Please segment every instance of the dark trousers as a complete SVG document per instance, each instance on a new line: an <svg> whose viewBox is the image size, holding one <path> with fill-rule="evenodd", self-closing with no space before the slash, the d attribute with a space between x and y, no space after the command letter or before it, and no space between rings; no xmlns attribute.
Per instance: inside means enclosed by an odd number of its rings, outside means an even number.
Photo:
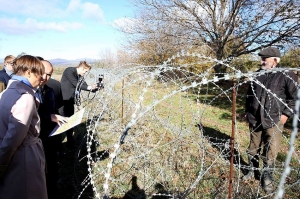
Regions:
<svg viewBox="0 0 300 199"><path fill-rule="evenodd" d="M57 183L59 171L58 159L58 155L59 145L61 142L61 137L59 136L55 136L51 137L45 137L41 138L41 139L43 143L46 161L46 181L48 197L49 199L53 199L57 198L58 194Z"/></svg>
<svg viewBox="0 0 300 199"><path fill-rule="evenodd" d="M68 117L72 116L74 113L74 98L72 98L68 100L64 100L63 103L63 107L62 112L63 116ZM73 147L73 128L70 129L66 131L67 139L67 144L69 147Z"/></svg>

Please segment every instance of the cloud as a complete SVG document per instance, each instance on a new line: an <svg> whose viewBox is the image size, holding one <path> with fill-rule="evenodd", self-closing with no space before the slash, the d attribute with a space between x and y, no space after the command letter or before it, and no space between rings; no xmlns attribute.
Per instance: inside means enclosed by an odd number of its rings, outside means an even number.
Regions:
<svg viewBox="0 0 300 199"><path fill-rule="evenodd" d="M99 22L103 22L104 20L104 15L102 10L99 6L98 4L90 3L91 2L87 2L82 5L83 15L84 18L95 20Z"/></svg>
<svg viewBox="0 0 300 199"><path fill-rule="evenodd" d="M70 12L75 12L76 11L80 8L81 4L81 0L71 0L67 8L67 11Z"/></svg>
<svg viewBox="0 0 300 199"><path fill-rule="evenodd" d="M65 11L59 7L59 1L57 0L51 0L53 1L45 0L28 0L24 1L14 0L0 0L0 12L14 16L20 16L41 17L54 17L63 16Z"/></svg>
<svg viewBox="0 0 300 199"><path fill-rule="evenodd" d="M70 2L63 2L60 0L28 0L24 1L14 0L0 0L0 21L1 27L0 32L7 34L21 35L25 34L32 33L39 31L49 31L66 32L72 29L78 29L83 27L84 22L80 18L87 19L91 21L101 22L101 24L104 20L103 12L99 5L89 2L81 2L81 0L70 0Z"/></svg>
<svg viewBox="0 0 300 199"><path fill-rule="evenodd" d="M73 22L75 23L63 22L40 22L36 20L31 18L27 18L23 23L18 20L15 18L0 18L0 22L1 26L0 32L3 32L7 34L11 34L20 35L32 33L40 31L45 31L49 30L61 32L66 32L71 29L77 29L82 27L83 25L79 23Z"/></svg>
<svg viewBox="0 0 300 199"><path fill-rule="evenodd" d="M80 11L82 12L81 15L83 18L88 19L99 22L103 22L104 20L104 14L102 10L99 5L94 3L88 2L81 3L81 0L71 0L67 8L67 11L72 13Z"/></svg>
<svg viewBox="0 0 300 199"><path fill-rule="evenodd" d="M38 18L42 17L53 18L60 19L58 18L69 17L73 18L76 16L80 16L83 18L99 22L104 22L104 16L103 11L98 4L90 2L83 2L80 0L70 0L69 4L66 4L60 0L28 0L24 1L16 0L0 0L0 12L6 14L3 16L25 17Z"/></svg>

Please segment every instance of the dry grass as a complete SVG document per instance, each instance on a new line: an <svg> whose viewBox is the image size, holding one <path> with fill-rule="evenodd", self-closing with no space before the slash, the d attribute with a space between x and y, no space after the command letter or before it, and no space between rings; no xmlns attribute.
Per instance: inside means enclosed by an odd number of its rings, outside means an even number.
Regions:
<svg viewBox="0 0 300 199"><path fill-rule="evenodd" d="M144 84L127 84L124 89L123 104L121 102L121 84L117 85L110 93L105 93L100 98L95 98L88 106L88 119L98 116L104 110L102 101L104 97L109 102L96 128L97 137L100 145L95 146L93 169L94 182L98 193L103 193L103 187L105 180L104 174L108 172L107 165L112 159L107 155L114 153L114 146L118 141L124 130L125 125L132 119L132 115L135 111L141 95L145 98L141 104L141 109L145 110L150 107L149 111L143 113L135 125L129 130L124 142L121 146L110 174L109 189L111 198L122 198L126 192L131 191L131 180L133 176L137 176L139 188L143 190L150 195L154 193L181 194L186 190L200 177L199 181L185 198L227 198L229 183L229 153L225 146L231 134L231 103L225 94L215 98L221 91L212 86L199 93L195 91L172 93L176 86L157 82L147 89L147 93L143 94ZM70 198L75 195L82 194L80 198L95 198L92 186L87 184L85 177L89 175L87 171L86 144L86 127L83 123L75 129L77 144L75 150L68 150L67 158L61 159L64 166L61 170L61 177L60 188L61 198ZM241 159L236 159L236 165L233 176L235 197L242 198L256 198L265 197L265 193L262 192L258 181L252 180L246 183L238 179L243 176L244 168L238 169L239 164L243 166L247 160L245 152L249 142L249 135L247 123L242 120L244 90L239 89L237 104L236 156ZM288 180L285 198L296 198L300 196L295 183L299 176L298 161L297 157L293 156L292 165L292 175ZM280 165L285 160L291 126L290 122L286 126L284 133L287 139L283 139L282 145L278 157L278 169L275 174L276 184L280 179L282 169ZM63 70L54 69L54 77L60 79ZM298 140L294 147L299 159L300 151L300 143ZM196 124L201 124L203 128L200 132ZM163 185L163 190L156 189L159 184ZM232 84L228 84L221 89L226 90ZM161 100L156 105L152 106L157 100ZM169 94L173 95L164 99ZM201 102L196 104L197 99Z"/></svg>
<svg viewBox="0 0 300 199"><path fill-rule="evenodd" d="M99 193L103 193L103 187L105 180L104 173L109 172L111 177L109 182L110 188L110 194L116 198L122 197L130 188L130 181L133 175L139 179L139 187L149 194L158 193L154 186L161 183L167 193L182 194L199 178L201 179L185 198L228 198L229 176L229 160L230 154L226 144L231 134L231 104L227 98L221 95L210 103L218 91L211 88L207 89L212 92L197 94L193 92L172 92L176 87L158 82L147 88L147 92L143 94L144 84L131 85L124 88L123 105L121 104L120 85L116 86L113 93L106 93L104 97L108 102L108 108L102 116L96 130L99 142L98 151L105 151L110 154L115 153L114 146L124 131L124 125L131 120L137 104L141 106L140 110L149 110L145 112L141 111L136 113L138 119L135 125L129 130L124 142L121 146L111 172L106 166L112 159L108 157L100 158L93 166L95 177L94 182ZM243 182L238 179L243 175L246 158L245 152L249 142L249 134L247 124L238 114L236 138L236 163L234 173L234 189L238 198L254 198L266 196L261 190L258 181ZM276 183L278 183L282 171L281 164L284 160L288 144L283 141L278 161L278 170L275 174ZM288 187L297 181L297 162L294 156L294 161L292 162L294 175L287 184ZM298 197L294 190L297 186L293 185L286 190L286 198ZM98 108L95 103L90 111L101 112L101 104ZM242 110L242 100L238 99L237 110ZM200 132L197 124L201 124L203 128ZM299 141L295 146L299 153ZM139 104L141 95L145 99ZM122 120L121 115L122 106L124 111ZM201 103L196 103L196 98L200 99ZM291 128L286 128L285 132L290 132ZM240 89L239 96L243 96ZM238 169L239 164L242 168Z"/></svg>

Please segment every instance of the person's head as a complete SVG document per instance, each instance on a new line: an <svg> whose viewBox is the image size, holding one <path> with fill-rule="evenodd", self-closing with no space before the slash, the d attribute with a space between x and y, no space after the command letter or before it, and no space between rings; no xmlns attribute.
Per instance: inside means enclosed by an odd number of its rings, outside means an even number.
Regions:
<svg viewBox="0 0 300 199"><path fill-rule="evenodd" d="M12 66L12 62L13 62L15 58L13 55L9 55L5 57L4 60L4 65L6 69L12 72L13 70Z"/></svg>
<svg viewBox="0 0 300 199"><path fill-rule="evenodd" d="M52 64L48 61L47 60L43 60L41 61L44 66L45 70L45 72L42 77L43 77L43 79L40 84L42 86L43 86L48 82L51 77L53 72L53 68Z"/></svg>
<svg viewBox="0 0 300 199"><path fill-rule="evenodd" d="M13 61L13 72L17 75L21 76L26 77L33 87L35 88L39 86L42 79L42 77L45 72L44 66L43 66L42 62L35 57L30 55L25 55L18 58Z"/></svg>
<svg viewBox="0 0 300 199"><path fill-rule="evenodd" d="M81 61L77 67L77 73L81 76L82 76L88 71L92 68L90 67L92 66L88 65L86 61Z"/></svg>
<svg viewBox="0 0 300 199"><path fill-rule="evenodd" d="M280 61L280 56L281 58L280 52L277 48L273 47L268 47L263 50L258 54L261 58L261 68L265 70L274 68Z"/></svg>

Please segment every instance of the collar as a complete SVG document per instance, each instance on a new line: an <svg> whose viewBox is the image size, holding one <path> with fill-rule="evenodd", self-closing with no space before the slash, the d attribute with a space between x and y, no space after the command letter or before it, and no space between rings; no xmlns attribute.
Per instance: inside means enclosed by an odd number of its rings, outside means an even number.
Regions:
<svg viewBox="0 0 300 199"><path fill-rule="evenodd" d="M23 76L14 75L14 77L13 75L11 79L16 80L17 80L23 83L31 88L33 88L31 84L27 78Z"/></svg>

